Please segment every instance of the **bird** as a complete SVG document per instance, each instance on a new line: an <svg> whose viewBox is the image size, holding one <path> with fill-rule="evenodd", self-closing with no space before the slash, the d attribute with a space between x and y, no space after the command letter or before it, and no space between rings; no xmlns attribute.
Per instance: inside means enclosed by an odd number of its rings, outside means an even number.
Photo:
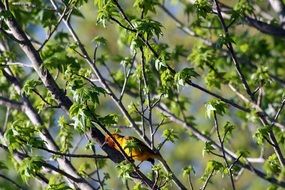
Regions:
<svg viewBox="0 0 285 190"><path fill-rule="evenodd" d="M144 143L135 137L131 136L124 136L113 132L112 136L118 143L125 152L127 156L128 156L133 160L142 161L140 162L147 161L148 161L153 165L155 161L155 159L162 160L162 158L160 154L155 152L152 150ZM121 151L119 147L108 134L105 137L105 143L110 147L119 151Z"/></svg>

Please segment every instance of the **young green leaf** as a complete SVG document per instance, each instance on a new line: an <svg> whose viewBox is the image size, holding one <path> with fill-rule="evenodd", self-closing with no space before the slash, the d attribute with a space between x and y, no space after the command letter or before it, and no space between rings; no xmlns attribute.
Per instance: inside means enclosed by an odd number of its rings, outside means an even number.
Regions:
<svg viewBox="0 0 285 190"><path fill-rule="evenodd" d="M226 111L226 104L220 100L215 100L215 99L210 101L205 105L206 107L206 114L208 118L212 118L211 117L214 111L218 114L223 115Z"/></svg>

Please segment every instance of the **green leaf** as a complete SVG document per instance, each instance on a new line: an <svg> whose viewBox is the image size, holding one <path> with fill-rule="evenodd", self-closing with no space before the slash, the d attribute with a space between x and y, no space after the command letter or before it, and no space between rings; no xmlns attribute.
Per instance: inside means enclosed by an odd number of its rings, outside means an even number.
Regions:
<svg viewBox="0 0 285 190"><path fill-rule="evenodd" d="M103 117L101 117L100 116L99 121L106 126L109 126L117 124L119 118L118 115L114 114L109 114Z"/></svg>
<svg viewBox="0 0 285 190"><path fill-rule="evenodd" d="M75 103L77 102L73 103L74 104L70 107L69 112L70 116L73 117L78 115L82 110L84 106L81 105L83 104Z"/></svg>
<svg viewBox="0 0 285 190"><path fill-rule="evenodd" d="M212 146L214 144L212 142L208 141L209 142L205 142L205 145L203 149L202 155L203 155L204 157L205 153L210 153L214 150L216 149Z"/></svg>
<svg viewBox="0 0 285 190"><path fill-rule="evenodd" d="M278 180L280 181L284 181L285 177L285 168L283 168L285 167L281 168L281 170L278 176Z"/></svg>
<svg viewBox="0 0 285 190"><path fill-rule="evenodd" d="M24 85L22 91L23 89L23 92L27 94L31 94L33 91L34 90L35 90L37 86L43 84L39 81L41 80L36 80L30 79L32 80L27 80Z"/></svg>
<svg viewBox="0 0 285 190"><path fill-rule="evenodd" d="M226 45L230 43L235 43L235 41L229 36L220 35L215 44L216 46L216 48L222 48L223 45Z"/></svg>
<svg viewBox="0 0 285 190"><path fill-rule="evenodd" d="M212 107L214 106L210 104L206 104L206 113L208 118L211 118L213 111L216 111L215 107Z"/></svg>
<svg viewBox="0 0 285 190"><path fill-rule="evenodd" d="M205 171L202 176L201 179L203 181L205 181L210 174L214 171L220 171L221 173L223 172L225 168L222 163L219 162L214 160L209 160L211 161L208 161Z"/></svg>
<svg viewBox="0 0 285 190"><path fill-rule="evenodd" d="M223 115L226 111L226 104L220 100L215 100L215 99L210 101L205 105L206 107L206 116L207 114L208 118L211 118L211 116L214 111L218 114Z"/></svg>
<svg viewBox="0 0 285 190"><path fill-rule="evenodd" d="M181 60L178 58L183 57L187 57L189 50L182 45L176 45L174 50L171 54L172 59L176 60L177 61Z"/></svg>
<svg viewBox="0 0 285 190"><path fill-rule="evenodd" d="M21 120L15 120L12 124L6 131L4 135L9 145L8 147L10 151L19 150L20 148L29 147L44 147L45 143L39 136L40 130L38 126L36 129L36 127L32 125L28 122Z"/></svg>
<svg viewBox="0 0 285 190"><path fill-rule="evenodd" d="M156 36L158 39L162 34L162 29L161 31L162 25L160 22L153 20L149 18L145 18L143 19L136 19L132 20L133 24L137 31L139 35L145 36L143 37L146 39L151 39L151 38Z"/></svg>
<svg viewBox="0 0 285 190"><path fill-rule="evenodd" d="M254 11L253 5L246 0L239 0L237 4L234 7L234 11L236 11L242 16L246 15L244 14L249 14L249 15L253 13Z"/></svg>
<svg viewBox="0 0 285 190"><path fill-rule="evenodd" d="M267 160L265 162L263 166L264 169L268 177L274 176L278 176L279 172L280 174L281 169L279 161L276 155L277 154L272 154L274 155L269 156Z"/></svg>
<svg viewBox="0 0 285 190"><path fill-rule="evenodd" d="M215 56L214 52L215 53L213 49L209 47L204 45L205 44L197 44L199 45L194 46L191 53L187 58L187 60L192 62L193 63L197 66L203 69L206 66L210 65L211 65L211 67L216 60Z"/></svg>
<svg viewBox="0 0 285 190"><path fill-rule="evenodd" d="M160 3L156 0L135 0L133 4L133 6L139 9L142 9L144 11L145 15L149 12L148 11L155 13L156 13L155 9L156 8L154 7Z"/></svg>
<svg viewBox="0 0 285 190"><path fill-rule="evenodd" d="M131 140L126 142L126 146L125 144L124 149L126 149L130 152L132 152L132 150L140 149L140 146L138 141L134 139Z"/></svg>
<svg viewBox="0 0 285 190"><path fill-rule="evenodd" d="M177 73L176 73L175 77L175 81L180 85L184 86L186 82L191 80L192 77L196 78L197 77L200 75L198 73L194 71L194 68L184 68L183 70Z"/></svg>
<svg viewBox="0 0 285 190"><path fill-rule="evenodd" d="M173 91L173 87L175 83L173 74L172 73L170 70L167 69L163 71L160 76L163 93L164 91L167 94L171 93Z"/></svg>
<svg viewBox="0 0 285 190"><path fill-rule="evenodd" d="M69 124L65 120L64 116L60 116L60 118L58 120L58 125L60 126L60 130L58 136L60 139L60 149L62 152L66 152L71 148L72 148L73 133L71 129L70 131L70 127Z"/></svg>
<svg viewBox="0 0 285 190"><path fill-rule="evenodd" d="M2 10L0 13L0 18L3 19L10 19L12 16L11 12L7 10Z"/></svg>
<svg viewBox="0 0 285 190"><path fill-rule="evenodd" d="M262 127L261 127L257 129L257 130L253 136L254 139L256 140L257 144L262 145L264 142L266 137L268 140L268 135L271 129L271 126L267 125Z"/></svg>
<svg viewBox="0 0 285 190"><path fill-rule="evenodd" d="M203 16L201 17L206 18L207 14L211 12L212 11L212 7L210 3L208 2L210 1L204 0L196 0L194 4L195 9L196 9L198 17L199 16Z"/></svg>
<svg viewBox="0 0 285 190"><path fill-rule="evenodd" d="M130 179L131 178L130 173L134 171L133 165L132 164L125 161L122 162L115 167L120 171L118 171L119 173L118 175L124 180Z"/></svg>
<svg viewBox="0 0 285 190"><path fill-rule="evenodd" d="M221 88L221 84L228 82L225 80L221 80L221 77L225 75L227 73L222 72L218 73L215 71L211 70L206 76L204 79L205 79L205 82L208 87L215 87L219 89Z"/></svg>
<svg viewBox="0 0 285 190"><path fill-rule="evenodd" d="M183 171L183 177L188 177L191 173L195 174L196 173L193 167L194 166L188 166L184 168Z"/></svg>
<svg viewBox="0 0 285 190"><path fill-rule="evenodd" d="M34 156L32 157L24 158L22 162L21 162L18 170L23 180L27 182L28 179L32 177L36 177L36 173L37 175L40 171L41 170L43 161L41 157L39 156Z"/></svg>
<svg viewBox="0 0 285 190"><path fill-rule="evenodd" d="M8 167L3 163L5 162L0 161L0 170L8 169Z"/></svg>
<svg viewBox="0 0 285 190"><path fill-rule="evenodd" d="M239 47L240 51L244 53L245 53L249 50L250 46L248 44L244 43L245 44L241 44Z"/></svg>
<svg viewBox="0 0 285 190"><path fill-rule="evenodd" d="M232 132L234 129L236 127L229 122L228 122L223 126L224 132L223 131L223 136L225 139L229 139L231 134L232 134Z"/></svg>
<svg viewBox="0 0 285 190"><path fill-rule="evenodd" d="M89 130L91 126L91 120L94 115L95 117L95 114L94 113L92 117L93 110L94 111L92 107L91 106L87 108L87 107L85 104L73 103L69 110L69 113L71 117L74 122L72 125L77 129L80 131L78 132L87 132L87 130Z"/></svg>
<svg viewBox="0 0 285 190"><path fill-rule="evenodd" d="M116 7L112 1L110 0L97 0L99 1L94 1L95 5L99 6L98 7L97 22L103 25L103 27L106 27L106 22L110 20L111 17L115 18L116 17L119 15L117 11Z"/></svg>
<svg viewBox="0 0 285 190"><path fill-rule="evenodd" d="M98 36L95 37L95 39L94 37L92 41L95 42L98 46L102 46L101 45L103 46L106 45L107 41L104 37Z"/></svg>
<svg viewBox="0 0 285 190"><path fill-rule="evenodd" d="M51 28L49 27L53 26L57 24L57 21L56 16L54 11L49 9L44 9L42 12L41 18L41 22L44 27L47 27Z"/></svg>
<svg viewBox="0 0 285 190"><path fill-rule="evenodd" d="M156 59L154 64L157 71L159 71L163 65L164 66L165 66L165 62L164 64L160 59Z"/></svg>
<svg viewBox="0 0 285 190"><path fill-rule="evenodd" d="M147 190L147 188L146 188L140 183L136 183L133 188L133 190Z"/></svg>
<svg viewBox="0 0 285 190"><path fill-rule="evenodd" d="M175 129L166 129L163 131L163 135L162 136L166 139L168 140L166 141L171 141L173 143L178 139L178 135L177 134L174 130Z"/></svg>
<svg viewBox="0 0 285 190"><path fill-rule="evenodd" d="M84 16L81 12L81 11L76 8L72 10L72 15L75 16L79 17L80 18L84 18ZM87 1L89 0L85 0ZM78 1L79 0L77 0L77 1Z"/></svg>
<svg viewBox="0 0 285 190"><path fill-rule="evenodd" d="M266 190L278 190L278 186L271 184L270 183L269 188L268 186Z"/></svg>
<svg viewBox="0 0 285 190"><path fill-rule="evenodd" d="M256 72L254 72L251 76L251 80L258 82L262 85L267 83L271 83L272 81L272 80L269 74L269 68L264 66L261 66L257 68Z"/></svg>
<svg viewBox="0 0 285 190"><path fill-rule="evenodd" d="M71 188L63 181L62 176L58 175L53 175L49 178L49 182L47 188L46 186L46 190L70 190L73 188Z"/></svg>

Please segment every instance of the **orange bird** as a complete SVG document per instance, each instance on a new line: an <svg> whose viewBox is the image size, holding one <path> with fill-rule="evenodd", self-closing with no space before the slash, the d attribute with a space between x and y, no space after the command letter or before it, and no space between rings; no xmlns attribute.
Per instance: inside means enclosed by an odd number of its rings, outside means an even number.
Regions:
<svg viewBox="0 0 285 190"><path fill-rule="evenodd" d="M112 136L118 143L125 152L127 156L128 156L134 160L143 161L148 161L154 164L154 159L156 159L161 160L162 158L160 154L158 153L156 153L152 150L146 145L143 142L136 138L131 136L124 136L114 133L116 134L112 134ZM108 146L117 150L120 151L120 149L119 147L108 134L105 138L105 143L109 145Z"/></svg>

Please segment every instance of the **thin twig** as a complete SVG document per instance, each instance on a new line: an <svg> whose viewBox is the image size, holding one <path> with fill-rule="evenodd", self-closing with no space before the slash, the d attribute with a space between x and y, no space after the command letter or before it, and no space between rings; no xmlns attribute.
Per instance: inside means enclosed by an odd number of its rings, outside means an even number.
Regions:
<svg viewBox="0 0 285 190"><path fill-rule="evenodd" d="M235 53L231 42L229 42L231 41L227 42L226 47L227 47L229 51L234 64L237 72L244 87L248 94L254 102L255 98L252 93L245 77L241 70L239 62L238 63L237 57ZM225 37L228 38L230 37L228 29L223 18L218 0L214 0L217 9L217 13L223 29L225 33Z"/></svg>
<svg viewBox="0 0 285 190"><path fill-rule="evenodd" d="M196 137L204 142L211 142L213 147L216 149L221 151L221 147L213 140L209 137L207 136L191 125L177 117L166 109L164 106L159 106L160 111L162 112L167 116L169 116L169 119L176 123L181 125L185 127L187 129L192 131L192 132ZM248 164L243 163L239 161L238 160L237 164L246 169L249 170L254 173L259 177L272 183L282 187L285 187L285 182L281 182L277 180L278 179L272 177L270 178L264 173L257 169L249 165L251 163L263 163L265 159L261 158L245 158L245 161L246 159ZM231 160L236 160L238 156L229 150L225 148L224 149L227 157Z"/></svg>
<svg viewBox="0 0 285 190"><path fill-rule="evenodd" d="M194 189L193 183L191 177L191 173L189 173L188 178L189 183L190 187L191 190L195 190Z"/></svg>
<svg viewBox="0 0 285 190"><path fill-rule="evenodd" d="M45 100L45 99L37 90L33 89L32 91L37 95L38 95L43 102L52 107L56 108L60 108L61 107L57 105L53 105Z"/></svg>
<svg viewBox="0 0 285 190"><path fill-rule="evenodd" d="M152 121L152 109L151 102L150 91L148 81L146 74L146 67L144 51L142 47L139 49L141 50L142 70L142 76L144 84L144 90L146 94L146 98L148 105L148 120L147 120L149 125L149 129L151 145L151 149L154 150L154 132Z"/></svg>
<svg viewBox="0 0 285 190"><path fill-rule="evenodd" d="M103 155L99 155L83 154L73 154L65 153L54 151L44 147L35 147L35 148L47 151L48 152L56 155L68 157L79 158L90 158L105 159L110 157Z"/></svg>
<svg viewBox="0 0 285 190"><path fill-rule="evenodd" d="M133 104L135 109L137 110L138 113L141 113L142 129L141 129L144 137L146 134L145 135L146 130L145 125L145 118L147 121L147 119L144 115L146 109L144 107L144 100L145 102L143 95L142 79L140 77L139 82L139 97L141 108L141 112L138 111L138 109L137 109L135 104Z"/></svg>
<svg viewBox="0 0 285 190"><path fill-rule="evenodd" d="M274 124L278 127L283 130L285 130L285 126L283 124L279 123L273 119L269 117L267 113L257 104L251 101L237 90L232 84L230 84L228 85L231 90L242 100L247 103L251 105L252 107L253 108L259 112L263 115L267 117L267 121L269 122L273 122L274 120Z"/></svg>
<svg viewBox="0 0 285 190"><path fill-rule="evenodd" d="M67 10L68 10L66 6L64 6L64 9L58 21L51 32L49 34L47 38L38 49L37 51L39 52L43 49L46 44L50 39L54 33L57 29L63 19L66 14Z"/></svg>
<svg viewBox="0 0 285 190"><path fill-rule="evenodd" d="M153 133L154 136L158 130L164 123L165 118L163 118L154 130Z"/></svg>
<svg viewBox="0 0 285 190"><path fill-rule="evenodd" d="M201 190L205 190L210 180L213 175L214 171L214 169L213 169L207 178L204 184L200 189Z"/></svg>
<svg viewBox="0 0 285 190"><path fill-rule="evenodd" d="M230 165L229 170L231 170L235 165L236 164L237 164L239 160L243 155L241 153L240 156Z"/></svg>
<svg viewBox="0 0 285 190"><path fill-rule="evenodd" d="M98 182L99 183L101 188L103 189L101 190L104 190L104 183L101 179L99 171L99 167L98 160L97 158L94 158L96 167L96 171ZM94 146L92 146L92 149L95 155L96 155L96 147ZM89 139L87 136L87 135L84 136L87 138L88 141Z"/></svg>
<svg viewBox="0 0 285 190"><path fill-rule="evenodd" d="M148 145L150 142L148 138L141 136L143 134L142 133L131 117L129 113L123 104L119 100L104 79L102 75L96 65L96 54L97 50L95 51L94 52L94 56L92 60L87 52L87 51L74 30L70 23L64 19L63 20L63 21L73 38L78 45L79 48L82 53L80 53L80 54L88 64L98 79L101 84L105 89L122 113L136 131L142 138ZM50 0L56 10L58 11L59 9L54 0Z"/></svg>
<svg viewBox="0 0 285 190"><path fill-rule="evenodd" d="M7 126L9 118L10 113L10 109L11 108L7 107L6 112L4 123L1 131L2 135L4 134L7 128Z"/></svg>
<svg viewBox="0 0 285 190"><path fill-rule="evenodd" d="M131 65L128 71L124 80L124 84L123 84L122 88L119 98L120 102L121 101L124 95L128 80L131 74L131 72L133 68L136 56L136 53L135 53L131 62Z"/></svg>
<svg viewBox="0 0 285 190"><path fill-rule="evenodd" d="M34 67L32 65L19 62L13 62L9 63L9 62L5 64L0 64L0 66L6 67L7 66L18 66L32 68Z"/></svg>
<svg viewBox="0 0 285 190"><path fill-rule="evenodd" d="M237 73L239 77L242 82L243 86L250 97L252 102L256 104L256 100L252 92L251 91L246 79L244 75L241 70L240 65L237 59L232 43L230 41L226 43L227 50L228 49L236 69ZM279 146L275 136L272 130L269 131L269 135L270 141L274 144L273 148L277 156L282 167L284 167L285 161L281 150ZM230 37L228 29L226 26L218 0L214 0L217 11L217 14L219 18L221 24L225 34L225 37L229 38ZM265 117L263 116L259 116L260 120L262 121L263 125L267 125L268 123Z"/></svg>
<svg viewBox="0 0 285 190"><path fill-rule="evenodd" d="M282 101L280 106L275 116L273 122L272 120L271 127L272 127L278 119L279 116L281 112L284 107L285 103L285 97Z"/></svg>
<svg viewBox="0 0 285 190"><path fill-rule="evenodd" d="M0 96L0 105L1 105L14 109L22 110L23 108L23 104L20 102L16 102L18 101L11 100L7 98L3 97Z"/></svg>
<svg viewBox="0 0 285 190"><path fill-rule="evenodd" d="M229 172L232 188L233 190L237 189L235 187L234 179L233 181L233 175L228 161L226 155L224 147L224 140L223 142L222 138L220 134L220 131L218 122L217 118L216 111L213 112L214 116L214 122L217 134L221 147L224 161L225 161L227 168Z"/></svg>

